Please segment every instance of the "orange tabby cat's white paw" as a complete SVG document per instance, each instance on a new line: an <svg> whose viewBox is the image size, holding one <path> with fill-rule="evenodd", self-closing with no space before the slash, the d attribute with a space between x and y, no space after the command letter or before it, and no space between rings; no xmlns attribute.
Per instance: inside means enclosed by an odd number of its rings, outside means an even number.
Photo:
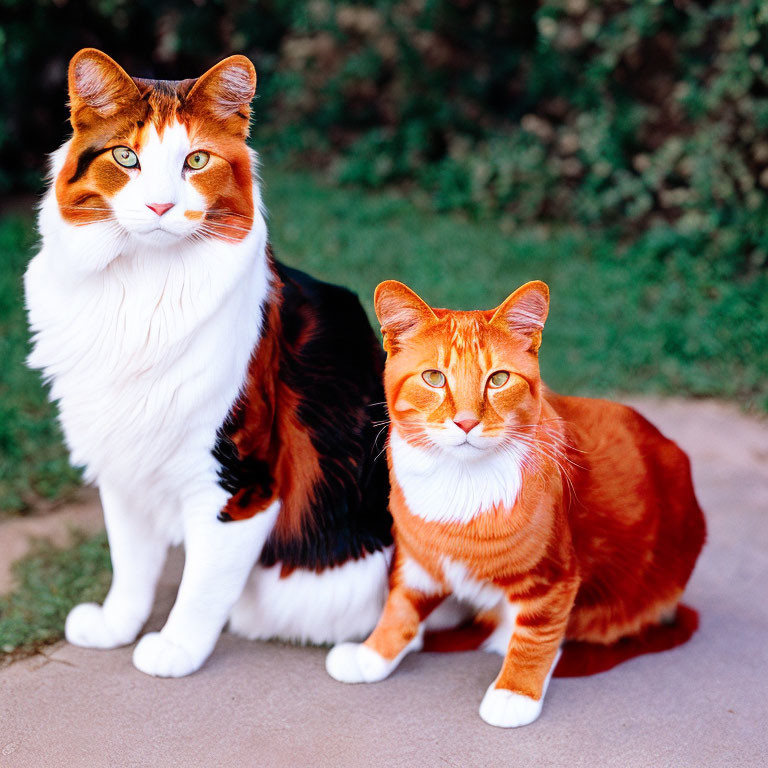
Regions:
<svg viewBox="0 0 768 768"><path fill-rule="evenodd" d="M540 699L536 699L501 688L496 688L495 682L489 687L481 703L479 712L482 719L487 723L494 726L508 728L524 726L534 722L539 716L542 710L544 700L550 681L561 655L561 650L558 650L544 683Z"/></svg>
<svg viewBox="0 0 768 768"><path fill-rule="evenodd" d="M399 658L392 660L387 660L375 651L360 643L341 643L332 648L326 658L326 671L337 681L347 683L376 682L383 680L392 672L399 662Z"/></svg>
<svg viewBox="0 0 768 768"><path fill-rule="evenodd" d="M333 647L326 657L326 669L330 676L340 682L350 683L371 682L378 682L389 676L409 652L422 649L423 643L423 626L419 630L413 638L394 659L386 659L363 643L342 643Z"/></svg>
<svg viewBox="0 0 768 768"><path fill-rule="evenodd" d="M537 700L508 690L495 688L495 682L487 691L481 704L479 712L482 719L487 723L494 726L508 728L524 726L534 722L540 715L543 704L543 699Z"/></svg>

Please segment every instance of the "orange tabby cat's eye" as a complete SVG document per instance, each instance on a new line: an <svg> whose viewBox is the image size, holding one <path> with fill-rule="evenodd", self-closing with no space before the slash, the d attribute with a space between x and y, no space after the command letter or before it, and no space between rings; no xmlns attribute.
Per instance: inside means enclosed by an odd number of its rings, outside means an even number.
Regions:
<svg viewBox="0 0 768 768"><path fill-rule="evenodd" d="M488 383L491 388L499 388L508 382L510 376L509 372L505 371L498 371L493 374L489 377Z"/></svg>
<svg viewBox="0 0 768 768"><path fill-rule="evenodd" d="M430 386L434 388L441 388L445 386L446 380L445 375L439 371L430 369L423 372L422 375L423 380Z"/></svg>

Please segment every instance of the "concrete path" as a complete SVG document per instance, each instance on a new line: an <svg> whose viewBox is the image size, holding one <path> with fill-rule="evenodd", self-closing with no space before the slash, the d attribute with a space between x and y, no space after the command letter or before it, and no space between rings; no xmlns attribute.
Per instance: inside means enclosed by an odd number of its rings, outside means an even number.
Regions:
<svg viewBox="0 0 768 768"><path fill-rule="evenodd" d="M40 766L224 766L403 768L523 766L585 768L744 766L765 768L768 758L768 426L722 404L643 400L633 403L691 454L699 497L709 520L709 541L687 592L687 601L701 611L702 629L686 647L636 660L593 678L553 680L541 720L523 729L505 731L486 726L476 714L480 699L499 668L499 657L478 653L417 655L407 658L391 679L371 686L345 686L332 681L323 670L324 649L249 642L224 634L212 658L199 673L182 680L155 680L131 667L131 648L93 652L59 644L44 656L18 662L0 672L0 767L33 768ZM183 558L175 552L167 570L151 628L159 628L172 602Z"/></svg>

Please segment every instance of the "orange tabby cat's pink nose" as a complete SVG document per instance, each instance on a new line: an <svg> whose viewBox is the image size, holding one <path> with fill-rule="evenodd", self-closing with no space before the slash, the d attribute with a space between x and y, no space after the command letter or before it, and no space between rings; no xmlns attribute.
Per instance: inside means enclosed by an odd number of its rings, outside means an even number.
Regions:
<svg viewBox="0 0 768 768"><path fill-rule="evenodd" d="M147 204L147 207L153 211L159 216L161 216L171 208L173 207L174 203L154 203L152 204Z"/></svg>
<svg viewBox="0 0 768 768"><path fill-rule="evenodd" d="M454 423L462 429L465 433L469 433L472 429L480 423L478 419L472 418L463 418L459 420L454 420Z"/></svg>

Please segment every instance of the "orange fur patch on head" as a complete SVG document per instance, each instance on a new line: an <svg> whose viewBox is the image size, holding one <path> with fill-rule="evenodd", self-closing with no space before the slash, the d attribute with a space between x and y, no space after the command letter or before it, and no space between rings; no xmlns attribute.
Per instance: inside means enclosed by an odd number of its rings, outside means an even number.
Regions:
<svg viewBox="0 0 768 768"><path fill-rule="evenodd" d="M257 76L252 63L245 56L235 55L221 61L195 81L186 96L183 109L178 116L187 127L193 147L209 152L211 157L206 167L191 176L191 182L206 199L208 206L205 222L209 232L220 238L239 241L250 231L253 219L252 178L251 158L245 140L249 134L250 104L255 94Z"/></svg>
<svg viewBox="0 0 768 768"><path fill-rule="evenodd" d="M63 219L76 224L86 224L107 218L109 210L108 199L130 180L130 172L120 167L110 156L109 148L120 144L138 146L138 126L147 117L148 107L142 101L137 85L120 66L105 54L94 49L83 49L74 56L70 63L68 79L71 114L70 119L74 132L67 157L55 183L57 198Z"/></svg>
<svg viewBox="0 0 768 768"><path fill-rule="evenodd" d="M245 237L250 230L253 219L253 206L251 164L250 156L245 142L217 131L216 126L194 120L188 126L193 145L203 148L211 154L209 162L202 170L196 171L190 177L191 183L204 197L208 205L205 217L205 222L210 231L222 238L237 241Z"/></svg>
<svg viewBox="0 0 768 768"><path fill-rule="evenodd" d="M105 54L95 49L88 48L80 51L72 58L68 72L69 95L74 127L78 129L92 124L95 119L112 117L123 108L134 104L140 96L137 86L127 73L113 60Z"/></svg>
<svg viewBox="0 0 768 768"><path fill-rule="evenodd" d="M495 311L490 322L515 333L530 338L530 351L537 351L541 342L541 333L549 311L549 290L547 285L540 281L532 281L522 286L507 298Z"/></svg>
<svg viewBox="0 0 768 768"><path fill-rule="evenodd" d="M384 336L384 346L387 351L396 348L399 339L436 318L430 307L412 290L398 281L390 280L382 283L377 286L374 297L375 310L381 325L381 329Z"/></svg>
<svg viewBox="0 0 768 768"><path fill-rule="evenodd" d="M218 122L225 123L229 132L245 138L248 133L250 110L250 104L255 94L257 78L253 64L245 56L235 55L220 62L198 79L188 95L188 111L201 117L209 117Z"/></svg>

